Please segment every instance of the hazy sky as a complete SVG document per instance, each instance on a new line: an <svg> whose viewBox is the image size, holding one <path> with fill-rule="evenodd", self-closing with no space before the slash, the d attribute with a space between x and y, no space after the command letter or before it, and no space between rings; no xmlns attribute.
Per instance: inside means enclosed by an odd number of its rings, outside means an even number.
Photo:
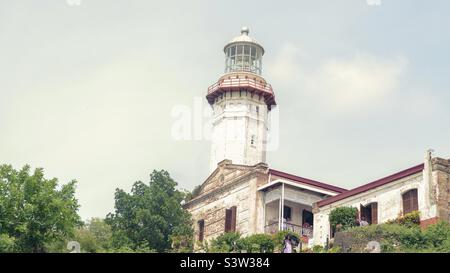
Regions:
<svg viewBox="0 0 450 273"><path fill-rule="evenodd" d="M175 120L171 111L178 105L193 107L196 98L204 98L208 86L216 81L224 69L223 45L239 33L241 26L248 25L251 33L266 49L263 64L263 75L274 87L280 113L280 148L268 154L268 163L273 168L347 188L351 188L422 162L425 150L432 147L440 157L450 158L450 34L449 1L381 0L380 6L369 6L366 0L330 1L175 1L64 0L16 1L0 0L0 163L7 163L19 168L25 164L45 169L47 177L58 177L62 183L74 179L79 181L77 191L83 219L95 216L102 217L113 210L114 190L118 187L128 191L136 180L148 181L149 173L154 169L167 169L183 189L192 189L209 175L209 142L204 140L176 141L171 137L171 128Z"/></svg>

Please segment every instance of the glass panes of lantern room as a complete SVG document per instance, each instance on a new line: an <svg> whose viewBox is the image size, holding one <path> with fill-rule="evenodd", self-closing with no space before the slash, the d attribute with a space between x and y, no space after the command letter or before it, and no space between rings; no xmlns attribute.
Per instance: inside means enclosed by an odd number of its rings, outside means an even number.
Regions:
<svg viewBox="0 0 450 273"><path fill-rule="evenodd" d="M262 50L258 47L250 45L240 44L236 44L228 47L225 49L226 56L225 73L236 71L247 71L261 75L262 60Z"/></svg>

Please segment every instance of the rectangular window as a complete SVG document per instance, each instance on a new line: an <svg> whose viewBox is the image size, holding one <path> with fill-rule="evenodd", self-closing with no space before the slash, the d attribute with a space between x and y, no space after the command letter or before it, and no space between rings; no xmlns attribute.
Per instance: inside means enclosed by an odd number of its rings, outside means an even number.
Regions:
<svg viewBox="0 0 450 273"><path fill-rule="evenodd" d="M256 48L255 47L251 47L251 55L252 57L256 57Z"/></svg>
<svg viewBox="0 0 450 273"><path fill-rule="evenodd" d="M237 54L240 55L242 54L243 50L243 46L242 45L238 45L237 48Z"/></svg>
<svg viewBox="0 0 450 273"><path fill-rule="evenodd" d="M204 221L203 219L198 221L198 231L199 229L198 236L198 241L202 242L204 238Z"/></svg>
<svg viewBox="0 0 450 273"><path fill-rule="evenodd" d="M250 57L248 56L244 56L243 63L244 69L248 70L249 68L250 70Z"/></svg>
<svg viewBox="0 0 450 273"><path fill-rule="evenodd" d="M372 219L371 220L371 224L378 224L378 207L377 203L372 203L371 208L371 215Z"/></svg>
<svg viewBox="0 0 450 273"><path fill-rule="evenodd" d="M226 209L225 216L225 232L235 232L236 230L236 212L237 208L238 207L234 206L229 209Z"/></svg>
<svg viewBox="0 0 450 273"><path fill-rule="evenodd" d="M235 58L234 54L232 57L231 55L230 61L231 65L234 65L236 61Z"/></svg>
<svg viewBox="0 0 450 273"><path fill-rule="evenodd" d="M245 45L244 48L244 54L246 55L250 55L250 46L249 45Z"/></svg>
<svg viewBox="0 0 450 273"><path fill-rule="evenodd" d="M239 55L236 57L236 68L238 69L242 69L243 63L243 57Z"/></svg>
<svg viewBox="0 0 450 273"><path fill-rule="evenodd" d="M314 219L313 213L304 209L302 212L302 226L305 227L306 225L309 226L313 226L313 217Z"/></svg>
<svg viewBox="0 0 450 273"><path fill-rule="evenodd" d="M404 215L411 212L416 211L418 210L418 206L417 189L412 189L402 195L403 207L403 215Z"/></svg>
<svg viewBox="0 0 450 273"><path fill-rule="evenodd" d="M285 220L290 221L292 219L291 216L292 211L291 207L285 206L284 207L284 219L287 219Z"/></svg>

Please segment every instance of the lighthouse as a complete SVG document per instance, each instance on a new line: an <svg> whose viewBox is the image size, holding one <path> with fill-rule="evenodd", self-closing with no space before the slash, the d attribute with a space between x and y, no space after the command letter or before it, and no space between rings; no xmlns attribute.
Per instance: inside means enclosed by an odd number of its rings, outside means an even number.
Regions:
<svg viewBox="0 0 450 273"><path fill-rule="evenodd" d="M210 171L212 172L217 168L217 164L225 159L231 160L233 164L251 166L266 161L266 150L268 130L268 116L271 109L276 105L274 93L272 87L262 76L262 58L265 52L261 44L249 36L249 31L248 27L243 27L240 34L224 46L225 60L225 69L224 73L217 82L208 88L206 99L213 109L211 142Z"/></svg>

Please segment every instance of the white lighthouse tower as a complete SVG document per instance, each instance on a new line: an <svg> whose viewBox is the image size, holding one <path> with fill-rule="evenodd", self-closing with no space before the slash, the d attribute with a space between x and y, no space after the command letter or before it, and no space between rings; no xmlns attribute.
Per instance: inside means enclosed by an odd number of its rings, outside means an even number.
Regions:
<svg viewBox="0 0 450 273"><path fill-rule="evenodd" d="M261 76L262 68L262 58L265 49L255 40L248 36L249 28L243 27L240 35L224 46L225 58L225 74L220 77L218 82L209 87L206 98L213 109L212 140L210 163L211 172L215 170L219 162L226 159L231 160L233 164L248 165L253 165L266 161L266 144L268 129L268 115L271 107L276 106L274 93L270 84Z"/></svg>

